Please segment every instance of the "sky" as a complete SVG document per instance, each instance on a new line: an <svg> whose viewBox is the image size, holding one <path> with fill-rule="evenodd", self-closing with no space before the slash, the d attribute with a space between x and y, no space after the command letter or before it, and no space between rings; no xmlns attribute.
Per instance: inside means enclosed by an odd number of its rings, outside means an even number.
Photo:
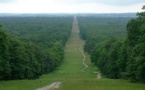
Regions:
<svg viewBox="0 0 145 90"><path fill-rule="evenodd" d="M138 12L142 11L141 9L144 4L145 6L145 0L0 0L0 13L125 13Z"/></svg>

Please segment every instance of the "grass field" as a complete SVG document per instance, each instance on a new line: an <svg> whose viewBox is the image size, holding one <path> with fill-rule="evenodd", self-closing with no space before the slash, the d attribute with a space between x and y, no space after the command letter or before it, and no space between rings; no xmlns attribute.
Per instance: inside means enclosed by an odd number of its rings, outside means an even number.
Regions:
<svg viewBox="0 0 145 90"><path fill-rule="evenodd" d="M90 62L89 55L85 54L86 56L86 63L89 67L83 72L80 70L84 67L82 63L83 56L79 50L80 46L83 46L85 42L78 37L78 33L79 29L77 22L77 19L74 19L71 37L70 38L67 43L65 47L65 58L61 66L57 68L57 70L49 74L46 74L42 76L38 79L34 80L22 80L4 81L0 81L0 90L34 90L37 88L45 86L57 81L62 82L62 83L59 89L57 90L145 90L145 84L139 84L129 83L128 81L124 80L118 80L102 78L103 79L97 79L95 73L92 72L97 71L97 68L93 66Z"/></svg>

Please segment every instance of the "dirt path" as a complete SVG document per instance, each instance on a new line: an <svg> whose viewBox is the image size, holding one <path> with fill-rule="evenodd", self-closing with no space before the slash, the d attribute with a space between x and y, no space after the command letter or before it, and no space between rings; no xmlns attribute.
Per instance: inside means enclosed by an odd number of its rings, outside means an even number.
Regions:
<svg viewBox="0 0 145 90"><path fill-rule="evenodd" d="M83 56L82 64L84 65L84 69L83 67L81 70L83 73L85 69L89 67L88 66L85 62L85 60L86 58L84 53L82 49L81 50L81 45L79 49Z"/></svg>
<svg viewBox="0 0 145 90"><path fill-rule="evenodd" d="M101 73L99 71L97 74L97 79L101 79Z"/></svg>
<svg viewBox="0 0 145 90"><path fill-rule="evenodd" d="M59 88L61 84L61 82L55 82L45 87L39 88L35 90L53 90Z"/></svg>
<svg viewBox="0 0 145 90"><path fill-rule="evenodd" d="M101 76L101 74L99 70L98 72L94 72L92 73L96 74L96 78L99 79L103 78Z"/></svg>

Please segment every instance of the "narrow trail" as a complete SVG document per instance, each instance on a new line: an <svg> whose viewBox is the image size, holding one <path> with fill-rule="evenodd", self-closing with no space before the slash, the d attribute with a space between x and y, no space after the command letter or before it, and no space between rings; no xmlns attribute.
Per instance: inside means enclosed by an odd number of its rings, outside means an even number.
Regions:
<svg viewBox="0 0 145 90"><path fill-rule="evenodd" d="M97 79L101 79L101 73L99 71L97 74Z"/></svg>
<svg viewBox="0 0 145 90"><path fill-rule="evenodd" d="M86 57L82 49L81 50L81 45L79 49L83 56L83 58L82 63L85 67L80 70L83 72L84 72L87 67L88 69L88 66L85 62Z"/></svg>
<svg viewBox="0 0 145 90"><path fill-rule="evenodd" d="M55 82L47 86L41 88L35 89L38 90L53 90L59 88L59 87L61 83L62 82Z"/></svg>
<svg viewBox="0 0 145 90"><path fill-rule="evenodd" d="M94 72L92 73L96 74L96 78L99 79L103 78L101 76L101 72L99 70L98 72Z"/></svg>

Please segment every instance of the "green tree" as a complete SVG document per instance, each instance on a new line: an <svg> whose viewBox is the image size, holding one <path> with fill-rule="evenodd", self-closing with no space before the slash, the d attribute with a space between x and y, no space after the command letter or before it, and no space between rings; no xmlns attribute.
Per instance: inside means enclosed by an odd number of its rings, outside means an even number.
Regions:
<svg viewBox="0 0 145 90"><path fill-rule="evenodd" d="M7 79L8 79L9 76L11 76L11 67L10 63L9 48L9 43L10 45L8 37L5 33L5 32L1 30L1 29L0 27L0 79L4 78ZM1 28L2 26L0 25Z"/></svg>

